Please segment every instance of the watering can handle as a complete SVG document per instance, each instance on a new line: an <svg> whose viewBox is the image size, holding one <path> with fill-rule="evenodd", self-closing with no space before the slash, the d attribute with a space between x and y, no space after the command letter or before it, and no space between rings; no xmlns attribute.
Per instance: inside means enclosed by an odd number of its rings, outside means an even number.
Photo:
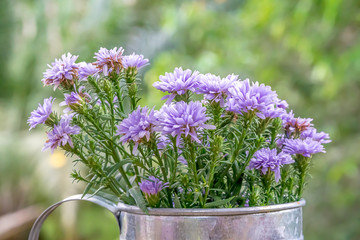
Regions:
<svg viewBox="0 0 360 240"><path fill-rule="evenodd" d="M45 210L36 220L30 232L28 240L38 240L41 228L43 223L46 219L57 207L66 202L73 201L86 201L94 203L109 210L115 217L117 221L120 230L120 224L119 220L120 210L118 209L116 204L108 200L101 197L88 194L86 194L83 198L81 194L77 195L74 195L54 204Z"/></svg>

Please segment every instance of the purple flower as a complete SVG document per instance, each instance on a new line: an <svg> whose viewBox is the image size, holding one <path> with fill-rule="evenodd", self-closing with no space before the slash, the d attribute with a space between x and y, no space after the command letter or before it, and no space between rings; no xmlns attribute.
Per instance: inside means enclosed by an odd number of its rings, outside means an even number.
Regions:
<svg viewBox="0 0 360 240"><path fill-rule="evenodd" d="M190 136L192 141L193 140L200 143L197 133L199 129L215 129L215 126L206 124L204 123L210 118L206 116L206 108L202 106L201 102L191 102L188 104L182 101L180 102L172 103L169 105L165 104L158 113L159 129L163 134L170 135L173 137L176 137L176 145L179 146L181 137L183 136L185 137Z"/></svg>
<svg viewBox="0 0 360 240"><path fill-rule="evenodd" d="M276 139L276 141L275 141L278 148L282 149L284 143L286 139L286 136L282 134L279 134Z"/></svg>
<svg viewBox="0 0 360 240"><path fill-rule="evenodd" d="M278 182L280 178L280 167L286 164L290 164L294 162L294 161L290 155L286 153L282 152L278 153L276 149L265 148L258 150L254 155L252 159L250 160L249 169L259 169L265 175L269 170L275 173L275 181Z"/></svg>
<svg viewBox="0 0 360 240"><path fill-rule="evenodd" d="M314 125L310 122L314 119L308 118L295 118L293 113L291 110L289 113L285 114L282 115L281 118L283 122L283 128L285 129L287 137L288 136L289 137L294 133L300 133L304 131L313 126Z"/></svg>
<svg viewBox="0 0 360 240"><path fill-rule="evenodd" d="M99 69L92 63L88 63L82 62L80 63L79 64L79 71L78 69L79 76L79 80L82 81L86 81L89 76L94 76L96 78L98 77Z"/></svg>
<svg viewBox="0 0 360 240"><path fill-rule="evenodd" d="M77 60L78 56L73 56L72 54L68 53L62 55L61 59L55 59L55 61L50 65L48 65L49 68L43 73L43 77L42 82L43 82L45 86L54 85L54 90L60 85L62 85L66 87L70 86L74 84L74 80L77 76L78 66L79 65L74 62Z"/></svg>
<svg viewBox="0 0 360 240"><path fill-rule="evenodd" d="M125 69L132 67L135 68L139 69L149 64L149 60L144 58L144 56L142 55L138 55L134 53L133 54L125 56L123 58L122 62Z"/></svg>
<svg viewBox="0 0 360 240"><path fill-rule="evenodd" d="M69 106L69 108L65 109L65 112L67 112L71 110L71 107L82 105L82 104L90 101L91 99L90 95L87 93L82 91L86 88L83 86L81 86L77 92L76 88L75 91L70 93L71 94L64 94L65 100L58 105L63 106Z"/></svg>
<svg viewBox="0 0 360 240"><path fill-rule="evenodd" d="M71 126L70 124L71 118L69 117L62 117L58 124L54 126L53 130L47 133L48 137L48 139L45 144L42 150L43 151L49 148L50 148L52 152L58 147L61 146L66 146L67 144L72 148L73 148L73 144L71 139L71 135L79 134L81 129L77 126Z"/></svg>
<svg viewBox="0 0 360 240"><path fill-rule="evenodd" d="M233 86L236 81L238 80L238 76L236 75L229 75L225 78L220 78L220 76L218 76L211 74L206 74L204 75L200 75L199 81L196 89L195 92L199 94L204 94L204 97L208 100L219 102L221 106L224 106L224 97L226 97L229 93L229 88Z"/></svg>
<svg viewBox="0 0 360 240"><path fill-rule="evenodd" d="M44 103L42 106L39 102L38 108L35 110L31 112L31 116L27 119L29 120L27 121L30 127L29 131L39 124L44 124L45 122L49 117L52 112L52 108L53 102L55 99L56 98L50 97L50 98L44 99Z"/></svg>
<svg viewBox="0 0 360 240"><path fill-rule="evenodd" d="M226 106L228 111L231 111L240 114L246 113L250 111L256 111L259 118L264 118L263 113L258 112L265 112L269 106L276 104L280 101L279 100L275 91L272 91L270 86L266 86L257 82L251 84L248 78L244 82L236 82L233 87L229 89L230 93L228 97Z"/></svg>
<svg viewBox="0 0 360 240"><path fill-rule="evenodd" d="M279 117L281 117L285 112L286 114L286 110L283 110L285 109L279 107L275 107L274 105L269 105L260 112L257 113L257 116L262 119L269 118L273 119Z"/></svg>
<svg viewBox="0 0 360 240"><path fill-rule="evenodd" d="M186 91L195 91L195 89L199 75L200 74L196 71L192 72L190 69L184 70L180 67L181 68L175 68L174 72L172 73L165 73L165 77L163 75L159 77L160 81L154 83L153 86L159 90L164 92L168 92L171 94L169 95L165 96L161 99L163 100L168 98L167 103L169 103L174 99L176 95L182 95L186 93L188 92Z"/></svg>
<svg viewBox="0 0 360 240"><path fill-rule="evenodd" d="M134 155L137 151L138 146L141 141L150 141L150 135L154 132L154 128L156 121L154 114L155 113L153 109L149 111L147 107L142 108L139 106L136 110L129 114L128 118L124 119L117 127L117 131L116 135L122 135L120 141L124 143L126 142L133 141L135 144L133 151Z"/></svg>
<svg viewBox="0 0 360 240"><path fill-rule="evenodd" d="M277 104L277 106L278 108L287 109L289 105L288 104L285 100L279 100Z"/></svg>
<svg viewBox="0 0 360 240"><path fill-rule="evenodd" d="M94 63L106 77L110 73L114 71L118 74L119 74L123 66L122 64L122 60L123 56L122 55L124 50L121 46L120 48L115 47L115 48L109 50L105 48L100 48L100 50L96 53L95 54L96 62Z"/></svg>
<svg viewBox="0 0 360 240"><path fill-rule="evenodd" d="M310 138L307 138L303 140L301 139L286 139L284 143L283 144L283 151L289 154L294 155L299 154L305 157L311 157L311 155L321 152L325 152L324 148L321 143Z"/></svg>
<svg viewBox="0 0 360 240"><path fill-rule="evenodd" d="M153 195L157 195L161 192L160 191L169 186L169 184L168 183L164 183L157 178L153 176L151 176L150 175L149 180L142 180L139 184L139 186L142 192L149 196Z"/></svg>
<svg viewBox="0 0 360 240"><path fill-rule="evenodd" d="M322 144L330 143L331 142L329 134L328 134L324 132L319 132L319 134L315 128L308 128L308 129L302 132L301 131L300 138L303 139L310 138L321 143Z"/></svg>

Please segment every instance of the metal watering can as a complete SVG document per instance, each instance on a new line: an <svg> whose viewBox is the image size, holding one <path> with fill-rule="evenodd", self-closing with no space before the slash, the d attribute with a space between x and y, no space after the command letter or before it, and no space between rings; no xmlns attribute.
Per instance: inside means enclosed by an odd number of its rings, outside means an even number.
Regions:
<svg viewBox="0 0 360 240"><path fill-rule="evenodd" d="M92 202L105 208L111 212L117 220L120 231L120 240L231 240L246 239L257 240L303 240L302 223L302 208L305 204L305 200L290 203L257 207L229 208L203 209L155 208L149 209L148 215L136 206L132 206L120 203L117 204L98 196L85 195L82 199L80 195L74 195L55 204L46 209L38 218L35 222L32 228L28 240L38 240L42 224L46 219L57 207L66 202L79 200Z"/></svg>

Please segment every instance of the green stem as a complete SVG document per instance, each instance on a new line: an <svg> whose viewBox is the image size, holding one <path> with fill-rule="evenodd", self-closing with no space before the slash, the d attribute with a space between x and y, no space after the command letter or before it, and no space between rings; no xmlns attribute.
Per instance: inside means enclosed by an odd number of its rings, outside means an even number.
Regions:
<svg viewBox="0 0 360 240"><path fill-rule="evenodd" d="M158 161L160 168L161 171L163 176L164 176L164 181L167 182L168 182L168 180L165 167L164 166L162 159L159 152L157 148L154 148L154 152L155 156ZM172 204L172 200L170 188L171 188L171 184L170 186L166 188L167 196L169 204L169 207L173 208Z"/></svg>
<svg viewBox="0 0 360 240"><path fill-rule="evenodd" d="M213 182L215 171L216 164L218 159L218 155L221 148L221 141L220 137L214 137L214 131L212 131L211 134L212 135L211 138L215 140L211 143L212 155L211 163L208 181L208 185L207 183L204 199L204 204L206 203L209 192ZM204 205L203 206L204 208Z"/></svg>
<svg viewBox="0 0 360 240"><path fill-rule="evenodd" d="M194 182L195 184L199 184L199 178L197 172L196 161L195 150L194 152L195 147L193 142L191 140L189 136L187 139L187 143L189 147L190 153L190 161L187 163L191 165L192 174L193 172ZM202 197L201 193L199 197L200 203L203 207L205 204L205 202L203 200L203 196ZM200 192L202 190L200 189L196 189Z"/></svg>
<svg viewBox="0 0 360 240"><path fill-rule="evenodd" d="M176 138L173 138L172 143L173 141L174 153L174 163L171 175L173 176L171 176L170 185L171 185L175 182L177 169L178 159L178 149L176 145Z"/></svg>

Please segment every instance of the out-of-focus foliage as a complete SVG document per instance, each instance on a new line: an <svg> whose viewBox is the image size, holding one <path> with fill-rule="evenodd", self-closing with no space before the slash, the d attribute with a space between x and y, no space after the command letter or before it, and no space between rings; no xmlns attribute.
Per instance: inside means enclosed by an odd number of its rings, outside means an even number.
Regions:
<svg viewBox="0 0 360 240"><path fill-rule="evenodd" d="M52 90L43 88L40 80L47 64L65 52L87 57L81 60L90 60L93 53L102 46L107 47L124 46L127 54L135 51L150 59L151 64L144 73L146 86L143 90L145 102L151 105L159 104L160 93L150 86L160 75L171 71L178 66L224 75L232 72L272 86L282 99L286 99L297 115L313 117L316 128L329 133L334 142L327 146L328 154L314 158L313 176L305 193L307 205L304 209L304 229L306 239L360 239L360 207L360 154L358 150L360 143L360 108L358 104L360 96L360 2L356 0L247 1L243 0L186 1L148 0L132 0L114 1L90 0L18 1L2 0L0 4L0 123L0 178L0 196L11 196L19 202L18 207L43 201L45 206L69 193L68 186L49 190L48 176L39 173L50 170L56 179L68 178L68 160L64 167L55 168L49 153L39 153L44 136L34 139L30 138L26 128L26 119L32 109ZM87 218L89 222L98 220ZM60 179L57 186L63 185ZM8 194L10 188L13 194Z"/></svg>

